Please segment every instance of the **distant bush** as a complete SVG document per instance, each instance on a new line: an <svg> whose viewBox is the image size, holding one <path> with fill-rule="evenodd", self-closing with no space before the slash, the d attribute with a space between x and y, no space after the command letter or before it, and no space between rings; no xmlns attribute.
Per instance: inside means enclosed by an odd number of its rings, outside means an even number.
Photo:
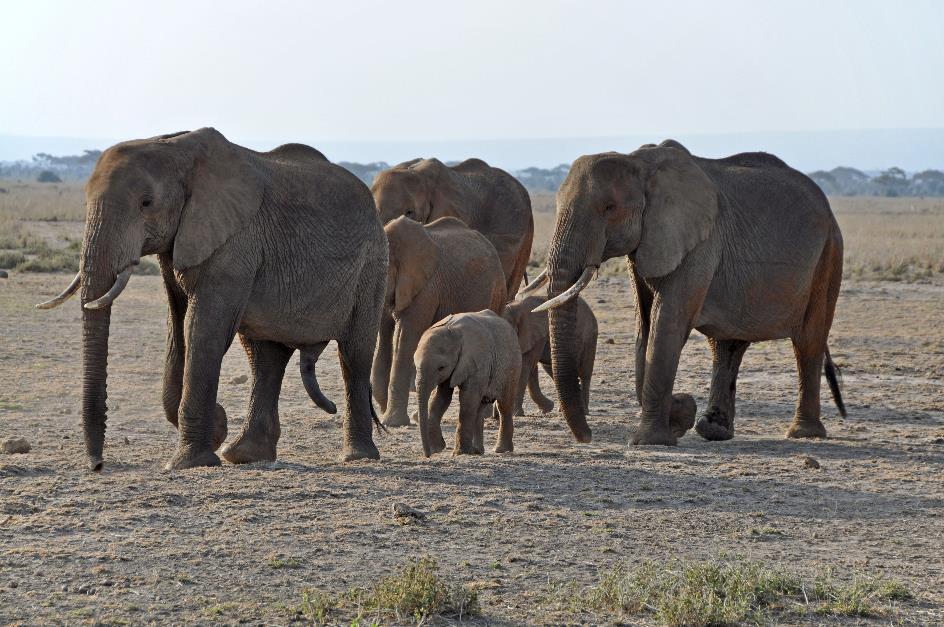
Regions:
<svg viewBox="0 0 944 627"><path fill-rule="evenodd" d="M59 183L63 181L55 172L48 170L41 170L37 176L36 181L42 183Z"/></svg>
<svg viewBox="0 0 944 627"><path fill-rule="evenodd" d="M26 259L25 255L17 251L0 251L0 269L12 269L21 263L27 260Z"/></svg>

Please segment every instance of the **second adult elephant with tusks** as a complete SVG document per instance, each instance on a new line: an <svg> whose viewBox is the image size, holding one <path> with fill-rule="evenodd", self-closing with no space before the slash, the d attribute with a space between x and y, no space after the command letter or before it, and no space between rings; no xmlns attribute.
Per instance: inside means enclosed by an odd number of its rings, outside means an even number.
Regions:
<svg viewBox="0 0 944 627"><path fill-rule="evenodd" d="M441 218L426 226L403 216L388 223L385 228L389 244L389 263L385 308L371 377L374 395L384 414L381 422L389 427L409 425L408 408L410 388L414 378L414 354L424 331L441 319L452 314L490 309L499 314L506 300L505 280L498 255L489 241L456 218Z"/></svg>
<svg viewBox="0 0 944 627"><path fill-rule="evenodd" d="M744 153L721 159L698 158L674 140L646 146L630 154L609 153L580 157L573 165L558 194L557 220L548 256L549 300L541 309L549 308L553 371L563 412L576 439L585 442L591 438L579 392L574 344L576 296L606 259L627 256L636 298L637 322L635 366L636 396L641 405L641 422L632 439L633 444L673 444L695 421L695 403L690 395L672 393L681 351L693 328L707 336L713 351L713 371L707 409L697 422L697 433L710 440L730 439L734 434L735 386L741 358L751 342L782 338L792 339L799 375L799 393L788 437L824 437L827 433L820 419L820 380L824 369L840 414L845 412L827 342L842 277L843 239L826 197L812 180L767 153Z"/></svg>
<svg viewBox="0 0 944 627"><path fill-rule="evenodd" d="M497 251L505 277L506 291L510 299L516 294L523 278L530 255L534 230L530 198L524 187L507 172L490 166L482 160L472 158L450 167L435 159L418 159L400 164L378 174L371 188L382 220L384 224L402 215L426 225L442 217L454 217L461 220L472 229L481 233L490 241Z"/></svg>

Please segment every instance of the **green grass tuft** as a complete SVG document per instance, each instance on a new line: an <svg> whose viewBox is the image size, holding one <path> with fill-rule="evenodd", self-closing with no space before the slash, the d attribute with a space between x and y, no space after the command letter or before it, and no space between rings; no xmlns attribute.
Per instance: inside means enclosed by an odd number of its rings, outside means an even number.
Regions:
<svg viewBox="0 0 944 627"><path fill-rule="evenodd" d="M372 616L381 620L412 621L419 625L437 617L460 619L477 615L480 611L477 593L463 586L444 579L440 574L436 561L428 557L408 562L400 571L382 579L370 588L353 588L336 597L316 590L304 590L300 612L313 623L324 625L329 622L337 622L337 614L354 613L354 622L358 623L366 617Z"/></svg>

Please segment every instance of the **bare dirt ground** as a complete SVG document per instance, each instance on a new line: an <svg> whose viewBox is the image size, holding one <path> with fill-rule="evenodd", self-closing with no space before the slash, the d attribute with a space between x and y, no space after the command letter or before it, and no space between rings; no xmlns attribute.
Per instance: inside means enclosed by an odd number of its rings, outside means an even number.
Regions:
<svg viewBox="0 0 944 627"><path fill-rule="evenodd" d="M80 425L80 309L75 301L47 313L31 308L66 285L67 276L15 274L0 284L0 438L26 437L33 449L25 455L0 455L0 623L224 623L285 624L301 619L297 611L304 588L337 591L370 583L416 556L434 555L445 575L479 588L483 622L495 624L601 622L607 617L571 615L552 601L554 585L570 581L590 586L605 565L674 558L706 560L725 555L789 566L800 573L830 566L841 578L860 571L882 574L904 581L918 597L875 622L944 623L944 285L845 282L830 343L833 355L843 369L849 417L842 421L824 393L828 441L788 441L782 437L791 417L796 389L794 360L788 341L752 345L741 370L736 439L722 443L706 442L690 431L676 447L627 448L628 431L637 419L629 357L634 338L631 292L624 277L601 278L586 294L600 321L601 333L592 400L593 444L577 445L556 413L540 417L526 400L527 417L516 420L515 455L424 459L415 427L378 436L381 462L337 463L341 437L335 418L322 413L307 399L297 373L297 356L287 371L281 399L282 436L277 463L176 472L161 470L176 444L176 431L163 419L159 401L165 327L164 294L158 277L135 277L113 311L106 466L102 475L85 472ZM239 432L250 386L229 382L249 370L238 342L226 356L219 398L230 414L230 435ZM695 333L685 350L675 390L692 392L704 409L711 358L704 339ZM342 400L336 353L330 347L319 363L319 379L331 399ZM403 521L391 514L394 503L405 503L428 514L424 521ZM804 455L818 459L820 469L806 468ZM552 383L542 374L545 391L552 395Z"/></svg>

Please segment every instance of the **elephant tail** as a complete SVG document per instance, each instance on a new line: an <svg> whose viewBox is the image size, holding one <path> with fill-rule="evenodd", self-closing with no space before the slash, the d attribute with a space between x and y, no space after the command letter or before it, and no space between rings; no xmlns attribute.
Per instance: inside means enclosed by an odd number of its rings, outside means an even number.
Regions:
<svg viewBox="0 0 944 627"><path fill-rule="evenodd" d="M374 408L373 403L373 388L372 384L369 388L369 405L372 419L377 429L378 433L389 433L389 431L381 422Z"/></svg>
<svg viewBox="0 0 944 627"><path fill-rule="evenodd" d="M315 368L317 361L321 351L302 351L299 364L302 381L307 392L312 401L320 408L324 411L330 414L337 414L337 408L335 404L323 394L317 380Z"/></svg>
<svg viewBox="0 0 944 627"><path fill-rule="evenodd" d="M840 415L844 418L848 415L843 400L841 391L842 381L841 372L832 360L827 346L825 353L825 359L824 368L826 377L835 403L839 411Z"/></svg>

